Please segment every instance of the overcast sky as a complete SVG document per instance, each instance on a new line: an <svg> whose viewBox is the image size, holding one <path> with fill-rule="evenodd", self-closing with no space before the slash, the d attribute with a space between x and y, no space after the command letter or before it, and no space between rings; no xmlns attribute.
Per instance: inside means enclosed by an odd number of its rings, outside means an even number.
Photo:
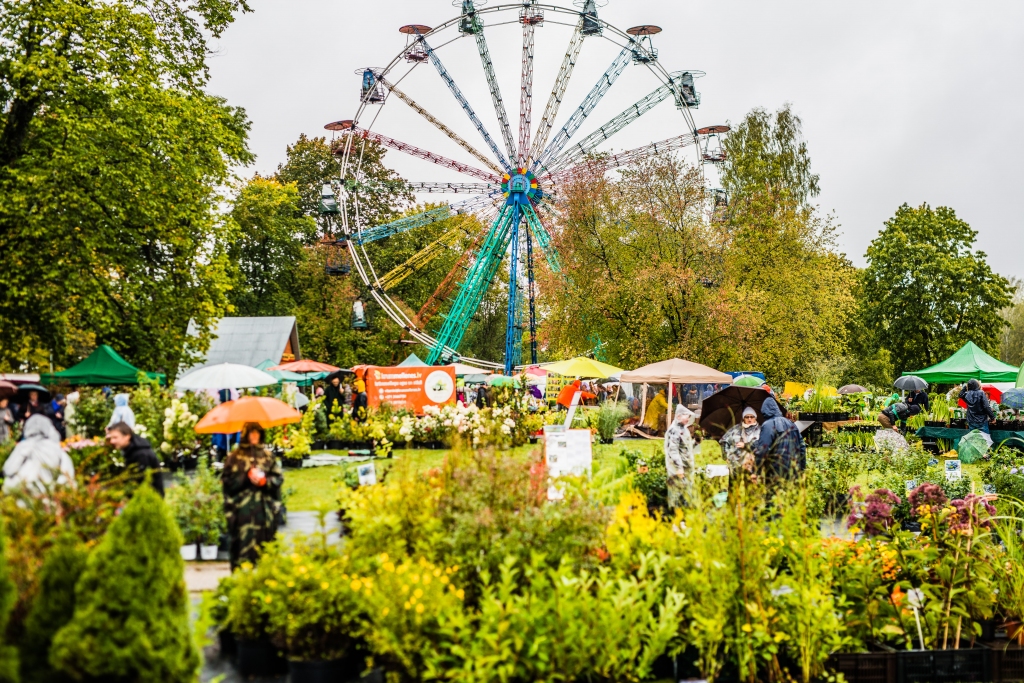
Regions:
<svg viewBox="0 0 1024 683"><path fill-rule="evenodd" d="M665 30L653 39L667 71L703 69L708 75L696 82L703 101L693 116L698 126L739 120L754 106L773 110L789 101L802 119L814 169L821 176L819 204L841 223L840 247L859 266L868 244L901 203L950 206L979 233L978 243L999 273L1024 278L1024 218L1021 210L1024 106L1024 2L771 1L610 0L600 16L621 29L640 24L657 24ZM245 108L252 122L251 146L258 159L248 172L272 172L298 134L323 135L325 122L354 117L358 103L359 67L387 65L405 43L397 28L410 22L436 26L459 13L449 0L249 0L256 12L241 17L216 44L210 90ZM437 51L496 140L497 126L473 42L465 38ZM474 145L484 145L434 70L423 64L403 82L403 89ZM394 99L381 110L374 130L461 160L473 160ZM571 34L571 28L549 23L537 30L534 122L538 121ZM510 118L518 117L520 26L495 26L487 33ZM557 125L561 125L619 50L603 38L586 40ZM659 85L651 73L631 64L587 123L586 133ZM615 138L611 148L624 149L685 132L681 116L668 101ZM386 161L410 180L456 180L430 165L392 151Z"/></svg>

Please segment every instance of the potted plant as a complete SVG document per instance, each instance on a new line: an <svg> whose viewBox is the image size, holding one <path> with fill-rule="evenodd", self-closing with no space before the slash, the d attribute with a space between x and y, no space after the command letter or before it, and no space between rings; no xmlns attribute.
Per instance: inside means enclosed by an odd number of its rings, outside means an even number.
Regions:
<svg viewBox="0 0 1024 683"><path fill-rule="evenodd" d="M625 405L614 402L607 401L599 408L597 416L597 429L602 444L611 444L614 440L615 435L623 421L631 414Z"/></svg>

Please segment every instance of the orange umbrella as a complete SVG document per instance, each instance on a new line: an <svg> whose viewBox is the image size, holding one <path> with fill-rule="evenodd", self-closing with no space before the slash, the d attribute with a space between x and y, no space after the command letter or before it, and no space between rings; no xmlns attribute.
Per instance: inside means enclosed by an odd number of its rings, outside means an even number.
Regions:
<svg viewBox="0 0 1024 683"><path fill-rule="evenodd" d="M214 433L229 434L239 432L246 423L254 422L265 428L274 427L301 421L301 413L282 401L269 397L247 396L234 401L230 401L220 404L209 412L196 424L195 431L199 433Z"/></svg>
<svg viewBox="0 0 1024 683"><path fill-rule="evenodd" d="M286 363L274 366L268 369L275 371L285 371L299 373L334 372L340 369L339 367L306 359Z"/></svg>

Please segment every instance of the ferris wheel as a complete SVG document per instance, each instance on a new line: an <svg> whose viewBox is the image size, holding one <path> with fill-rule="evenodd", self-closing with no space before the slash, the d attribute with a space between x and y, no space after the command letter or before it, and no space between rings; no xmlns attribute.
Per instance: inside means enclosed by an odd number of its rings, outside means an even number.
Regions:
<svg viewBox="0 0 1024 683"><path fill-rule="evenodd" d="M342 173L336 203L333 186L325 186L322 205L336 207L343 234L338 239L377 305L413 339L429 347L428 364L463 359L458 350L469 325L490 287L508 287L504 362L463 358L480 365L512 371L520 365L524 336L528 334L529 362L537 363L535 259L543 258L554 273L561 271L552 238L559 214L555 199L580 166L604 172L662 152L692 148L694 164L719 163L726 158L719 141L727 126L696 127L692 114L701 101L693 80L705 74L697 70L671 71L661 64L654 42L662 28L643 24L622 31L599 18L600 0L576 0L571 7L528 0L485 7L486 0L454 0L462 13L437 27L415 24L400 27L406 45L386 66L359 69L362 78L358 108L353 118L324 126L340 137L335 143ZM365 224L361 209L369 194L380 189L362 175L363 151L367 140L417 159L425 178L402 183L410 191L418 194L473 195L377 226ZM416 229L468 212L480 217L485 228L467 240L464 231L454 227L405 262L385 273L376 271L365 246L379 240L400 240ZM451 249L460 249L455 264L416 314L412 315L389 294L396 285ZM496 63L489 44L496 31L521 30L521 48L510 63L520 74L518 126L513 126L499 85L500 61ZM540 119L535 121L533 107L535 59L539 37L570 37ZM491 100L488 124L454 79L450 66L466 67L466 43L470 43ZM641 130L640 146L617 152L608 141L667 100L678 112L658 135ZM564 101L574 71L583 56L592 51L615 55L608 67L576 106ZM610 109L619 112L595 127L588 118L628 70L627 80L645 80L644 97ZM456 120L442 121L408 93L422 80L434 91L447 89L463 113ZM411 143L403 134L409 126L386 129L383 111L398 106L429 124L434 142ZM430 151L446 144L451 156ZM584 46L598 40L603 50ZM439 315L442 304L450 302L445 315ZM445 180L456 174L464 180Z"/></svg>

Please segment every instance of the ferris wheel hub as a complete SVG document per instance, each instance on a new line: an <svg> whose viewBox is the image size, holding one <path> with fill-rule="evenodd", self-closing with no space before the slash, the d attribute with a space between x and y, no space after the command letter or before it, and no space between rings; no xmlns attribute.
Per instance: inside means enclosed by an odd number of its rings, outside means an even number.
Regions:
<svg viewBox="0 0 1024 683"><path fill-rule="evenodd" d="M530 200L537 201L543 196L542 190L533 172L525 168L516 168L512 174L507 173L503 174L501 188L506 200L507 205L528 203Z"/></svg>

